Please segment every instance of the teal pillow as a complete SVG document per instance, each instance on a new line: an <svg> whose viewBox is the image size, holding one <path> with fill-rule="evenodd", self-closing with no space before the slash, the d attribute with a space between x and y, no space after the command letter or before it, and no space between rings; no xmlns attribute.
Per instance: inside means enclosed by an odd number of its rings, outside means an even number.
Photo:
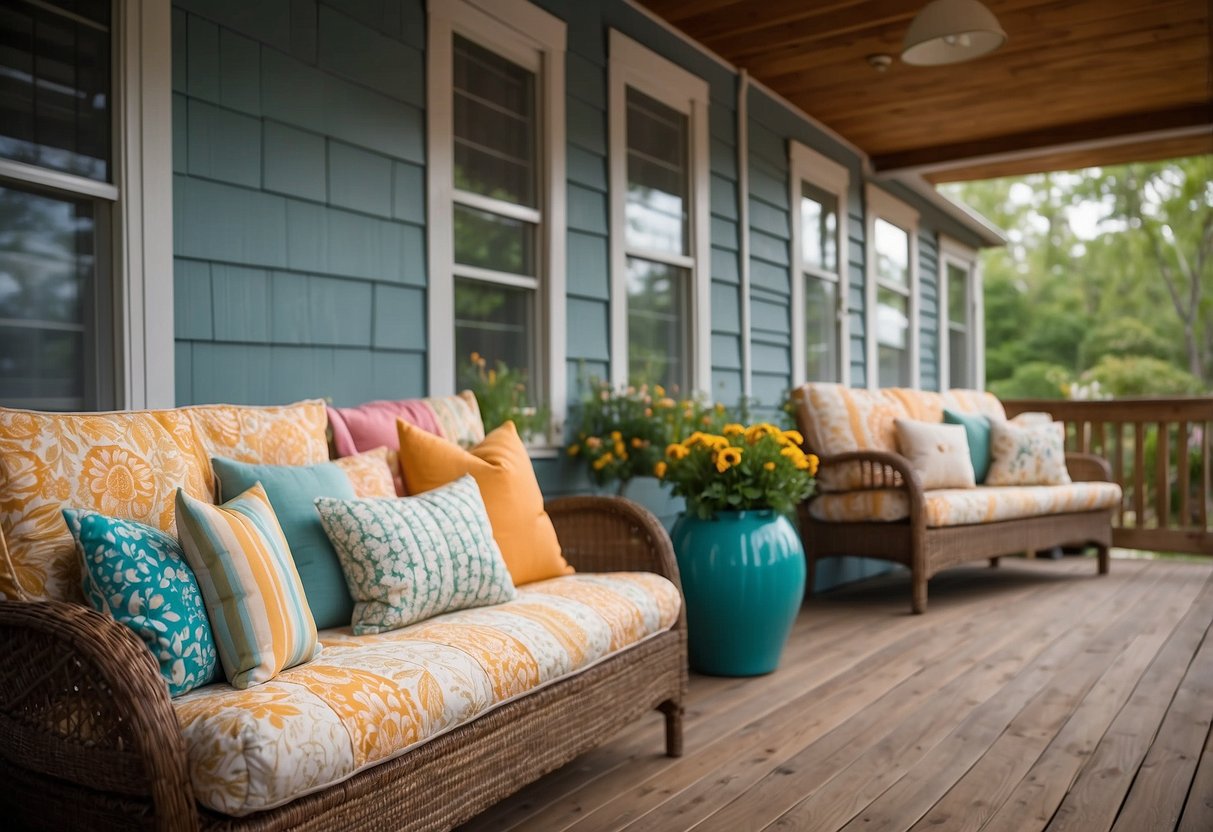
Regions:
<svg viewBox="0 0 1213 832"><path fill-rule="evenodd" d="M353 499L357 496L347 475L334 463L329 462L306 466L290 466L249 464L216 457L211 462L220 486L220 501L242 494L258 482L262 484L288 544L316 625L319 629L348 626L352 621L353 602L336 553L324 531L314 505L315 498Z"/></svg>
<svg viewBox="0 0 1213 832"><path fill-rule="evenodd" d="M980 414L964 414L944 408L943 414L945 423L963 426L967 437L970 455L977 484L984 483L991 464L991 424L989 418Z"/></svg>
<svg viewBox="0 0 1213 832"><path fill-rule="evenodd" d="M218 668L214 638L198 583L177 541L167 533L138 522L114 518L86 509L66 509L62 513L77 545L83 568L82 587L86 598L95 609L108 614L137 634L154 655L173 697L212 681Z"/></svg>

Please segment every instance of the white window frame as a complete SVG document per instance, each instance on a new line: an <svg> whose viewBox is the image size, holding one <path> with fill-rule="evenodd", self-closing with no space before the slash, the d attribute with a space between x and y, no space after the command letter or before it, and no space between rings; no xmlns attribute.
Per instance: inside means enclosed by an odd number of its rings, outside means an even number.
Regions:
<svg viewBox="0 0 1213 832"><path fill-rule="evenodd" d="M566 263L565 22L525 0L429 0L427 64L428 177L428 388L430 395L454 394L457 359L455 352L453 210L456 204L487 208L495 213L507 214L499 202L453 188L453 36L459 35L536 73L539 153L537 161L539 210L512 206L509 210L520 219L540 220L537 250L537 277L533 279L459 265L459 274L505 285L538 290L537 317L539 325L534 346L539 385L553 422L546 441L554 442L567 414L566 321Z"/></svg>
<svg viewBox="0 0 1213 832"><path fill-rule="evenodd" d="M114 0L111 30L113 35L112 170L112 182L103 182L0 158L0 180L32 185L66 197L87 197L110 203L111 230L100 243L111 251L108 265L113 296L112 341L113 405L123 409L171 407L175 404L173 294L172 106L171 5L153 0Z"/></svg>
<svg viewBox="0 0 1213 832"><path fill-rule="evenodd" d="M879 389L879 371L878 340L876 332L876 307L878 286L895 291L908 298L908 341L910 378L907 387L919 388L921 383L919 315L920 297L919 274L918 211L871 183L865 186L866 217L865 222L866 235L865 323L866 369L865 373L868 389ZM876 268L875 223L879 217L905 231L908 238L909 275L908 288L879 280Z"/></svg>
<svg viewBox="0 0 1213 832"><path fill-rule="evenodd" d="M795 388L808 381L806 369L806 348L804 343L806 279L816 279L836 283L835 334L838 340L838 358L837 379L840 384L850 385L849 317L848 298L848 197L851 175L846 167L796 141L790 141L789 145L793 270L791 302L792 344L792 383ZM837 201L837 273L824 272L803 263L802 219L801 214L802 183L807 183L833 195Z"/></svg>
<svg viewBox="0 0 1213 832"><path fill-rule="evenodd" d="M966 316L966 343L970 358L970 370L964 386L984 390L984 332L980 269L977 251L945 235L940 235L938 243L939 254L938 277L939 317L939 381L941 389L949 389L951 381L950 327L949 297L950 289L947 270L949 264L959 266L967 272L966 285L968 296L965 312Z"/></svg>
<svg viewBox="0 0 1213 832"><path fill-rule="evenodd" d="M613 29L609 32L609 148L611 284L610 322L611 382L619 386L627 384L629 372L627 294L627 256L631 254L687 269L691 272L688 372L691 392L706 392L711 390L710 178L709 167L710 152L708 124L709 84L704 80ZM629 86L688 116L690 173L689 256L679 256L628 248L626 237L627 148L626 127L626 91Z"/></svg>

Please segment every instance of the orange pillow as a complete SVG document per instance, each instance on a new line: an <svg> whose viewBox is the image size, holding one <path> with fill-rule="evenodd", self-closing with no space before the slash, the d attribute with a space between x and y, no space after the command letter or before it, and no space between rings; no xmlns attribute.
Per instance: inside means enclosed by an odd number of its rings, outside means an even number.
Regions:
<svg viewBox="0 0 1213 832"><path fill-rule="evenodd" d="M507 422L493 431L480 443L469 450L398 419L400 444L399 459L406 492L415 495L445 485L469 473L479 486L494 534L514 583L519 585L573 573L573 569L563 558L554 527L544 508L544 502L528 453L512 422Z"/></svg>

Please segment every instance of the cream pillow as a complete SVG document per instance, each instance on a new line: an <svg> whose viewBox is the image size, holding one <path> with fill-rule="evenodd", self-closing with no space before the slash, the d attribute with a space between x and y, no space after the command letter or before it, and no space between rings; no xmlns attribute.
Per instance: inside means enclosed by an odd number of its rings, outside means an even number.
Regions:
<svg viewBox="0 0 1213 832"><path fill-rule="evenodd" d="M925 490L948 488L972 488L977 485L964 426L899 419L894 421L899 451L908 459L912 467L919 475Z"/></svg>
<svg viewBox="0 0 1213 832"><path fill-rule="evenodd" d="M993 486L1046 485L1070 484L1071 480L1066 465L1064 446L1065 428L1061 421L1026 425L994 421L991 432L991 466L984 484Z"/></svg>
<svg viewBox="0 0 1213 832"><path fill-rule="evenodd" d="M1052 424L1054 420L1051 414L1047 412L1037 411L1027 411L1019 414L1009 420L1012 424L1024 427L1038 426Z"/></svg>

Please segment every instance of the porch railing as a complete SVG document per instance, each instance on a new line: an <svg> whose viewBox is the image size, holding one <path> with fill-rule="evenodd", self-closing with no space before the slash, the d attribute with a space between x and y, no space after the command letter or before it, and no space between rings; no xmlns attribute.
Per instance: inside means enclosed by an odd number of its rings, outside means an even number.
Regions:
<svg viewBox="0 0 1213 832"><path fill-rule="evenodd" d="M1067 450L1098 454L1110 462L1114 479L1124 488L1123 502L1114 515L1114 545L1125 548L1213 555L1213 504L1211 436L1213 425L1213 397L1130 399L1103 401L1013 400L1004 402L1009 417L1028 411L1046 411L1067 425Z"/></svg>

